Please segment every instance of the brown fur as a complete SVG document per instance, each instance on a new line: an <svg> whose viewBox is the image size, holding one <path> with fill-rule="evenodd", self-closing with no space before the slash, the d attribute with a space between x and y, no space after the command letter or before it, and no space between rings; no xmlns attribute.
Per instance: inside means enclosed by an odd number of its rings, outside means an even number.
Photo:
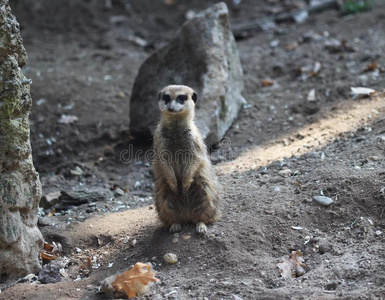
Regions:
<svg viewBox="0 0 385 300"><path fill-rule="evenodd" d="M160 219L166 228L171 226L170 231L178 231L180 228L179 224L193 223L197 224L197 229L201 234L207 230L205 224L209 224L219 220L221 214L219 208L218 182L215 175L204 143L194 122L194 114L195 106L192 96L193 90L184 86L169 86L160 91L160 98L165 93L169 94L173 100L178 94L185 94L188 98L183 105L183 111L170 113L165 108L164 102L159 104L161 111L161 119L154 136L155 159L153 165L155 177L155 205ZM199 226L203 226L200 231Z"/></svg>

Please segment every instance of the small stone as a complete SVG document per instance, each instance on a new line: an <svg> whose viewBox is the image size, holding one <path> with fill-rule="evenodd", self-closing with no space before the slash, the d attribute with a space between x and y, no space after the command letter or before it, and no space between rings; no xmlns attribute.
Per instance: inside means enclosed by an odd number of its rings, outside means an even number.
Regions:
<svg viewBox="0 0 385 300"><path fill-rule="evenodd" d="M191 236L189 235L184 235L181 237L183 240L187 240L191 238Z"/></svg>
<svg viewBox="0 0 385 300"><path fill-rule="evenodd" d="M379 161L379 157L377 156L371 156L369 157L372 161L376 162Z"/></svg>
<svg viewBox="0 0 385 300"><path fill-rule="evenodd" d="M311 102L316 101L315 89L311 89L309 93L308 92L307 101Z"/></svg>
<svg viewBox="0 0 385 300"><path fill-rule="evenodd" d="M52 219L48 217L39 217L38 220L38 225L41 227L48 226L52 224Z"/></svg>
<svg viewBox="0 0 385 300"><path fill-rule="evenodd" d="M175 244L179 242L179 239L177 238L173 238L172 241L173 244Z"/></svg>
<svg viewBox="0 0 385 300"><path fill-rule="evenodd" d="M332 246L330 244L327 243L319 245L319 250L320 254L325 254L326 252L330 252L332 250Z"/></svg>
<svg viewBox="0 0 385 300"><path fill-rule="evenodd" d="M39 272L38 277L39 281L44 284L51 283L55 283L60 281L61 277L60 273L60 269L58 265L53 262L51 262L43 267Z"/></svg>
<svg viewBox="0 0 385 300"><path fill-rule="evenodd" d="M76 168L70 170L70 174L74 176L80 176L84 174L83 170L78 166L74 167Z"/></svg>
<svg viewBox="0 0 385 300"><path fill-rule="evenodd" d="M60 191L55 192L49 193L43 196L40 201L39 206L45 209L48 209L52 207L59 202L59 198L61 194Z"/></svg>
<svg viewBox="0 0 385 300"><path fill-rule="evenodd" d="M116 192L114 193L120 196L124 195L125 193L123 189L122 191L122 189L118 187L119 188L116 188L114 192Z"/></svg>
<svg viewBox="0 0 385 300"><path fill-rule="evenodd" d="M281 170L277 173L281 176L284 177L288 177L293 174L293 171L290 169L282 169L284 170Z"/></svg>
<svg viewBox="0 0 385 300"><path fill-rule="evenodd" d="M269 43L270 47L274 48L278 47L279 43L280 43L279 40L275 39L276 40L273 40Z"/></svg>
<svg viewBox="0 0 385 300"><path fill-rule="evenodd" d="M176 254L170 253L168 253L164 255L163 259L165 263L174 264L176 264L178 262L178 258Z"/></svg>
<svg viewBox="0 0 385 300"><path fill-rule="evenodd" d="M332 204L333 202L334 201L330 198L325 196L313 196L313 200L319 204L326 207Z"/></svg>
<svg viewBox="0 0 385 300"><path fill-rule="evenodd" d="M122 99L126 97L124 96L126 96L124 92L120 91L122 92L119 92L116 96L116 97Z"/></svg>
<svg viewBox="0 0 385 300"><path fill-rule="evenodd" d="M173 234L174 239L175 238L179 238L180 234L177 232Z"/></svg>
<svg viewBox="0 0 385 300"><path fill-rule="evenodd" d="M74 190L62 191L59 199L61 204L68 205L72 205L77 206L79 205L97 201L109 201L114 199L114 194L108 189L96 187L92 187L82 190Z"/></svg>
<svg viewBox="0 0 385 300"><path fill-rule="evenodd" d="M141 187L141 183L138 181L136 181L134 185L135 190L139 190Z"/></svg>

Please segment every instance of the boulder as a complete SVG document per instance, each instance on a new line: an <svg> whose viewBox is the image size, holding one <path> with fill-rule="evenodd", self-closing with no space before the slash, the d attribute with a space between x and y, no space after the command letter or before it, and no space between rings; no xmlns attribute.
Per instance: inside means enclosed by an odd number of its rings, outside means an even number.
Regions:
<svg viewBox="0 0 385 300"><path fill-rule="evenodd" d="M243 87L243 73L235 40L230 27L228 9L225 3L218 3L199 13L183 25L172 40L149 57L142 65L133 87L130 110L130 130L135 137L147 139L151 137L160 116L157 101L157 94L164 87L170 84L181 84L189 86L198 93L198 101L196 109L196 123L207 144L212 145L218 143L232 124L245 101L241 94Z"/></svg>
<svg viewBox="0 0 385 300"><path fill-rule="evenodd" d="M41 197L41 185L38 174L35 170L32 160L28 116L30 112L32 101L30 94L30 87L31 81L22 74L21 67L27 62L27 57L20 34L19 25L11 12L8 1L0 0L0 284L38 271L40 267L39 254L43 244L42 236L37 226L37 220L38 204Z"/></svg>

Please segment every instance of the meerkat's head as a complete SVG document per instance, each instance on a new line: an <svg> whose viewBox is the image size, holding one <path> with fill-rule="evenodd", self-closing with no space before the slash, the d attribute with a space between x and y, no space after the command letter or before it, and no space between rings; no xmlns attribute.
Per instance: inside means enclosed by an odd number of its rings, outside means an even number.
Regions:
<svg viewBox="0 0 385 300"><path fill-rule="evenodd" d="M171 114L193 113L195 106L196 101L197 103L197 95L194 90L187 86L181 85L169 85L161 90L158 95L158 104L160 109L162 113Z"/></svg>

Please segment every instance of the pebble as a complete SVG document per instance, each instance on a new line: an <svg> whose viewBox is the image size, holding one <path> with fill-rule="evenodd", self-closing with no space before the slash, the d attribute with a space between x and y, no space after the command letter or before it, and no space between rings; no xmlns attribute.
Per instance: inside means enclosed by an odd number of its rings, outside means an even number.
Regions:
<svg viewBox="0 0 385 300"><path fill-rule="evenodd" d="M379 161L379 157L377 156L371 156L369 157L372 161L376 162Z"/></svg>
<svg viewBox="0 0 385 300"><path fill-rule="evenodd" d="M122 190L122 189L118 187L118 188L115 189L115 192L116 194L121 196L125 194L124 190Z"/></svg>
<svg viewBox="0 0 385 300"><path fill-rule="evenodd" d="M168 253L163 256L163 259L166 264L167 263L172 264L176 264L178 262L178 258L176 254L170 253Z"/></svg>
<svg viewBox="0 0 385 300"><path fill-rule="evenodd" d="M325 254L326 252L330 252L332 250L332 246L330 244L326 243L327 244L323 244L319 245L319 250L320 254Z"/></svg>
<svg viewBox="0 0 385 300"><path fill-rule="evenodd" d="M55 283L59 281L60 281L61 277L60 276L60 269L58 265L52 262L43 267L39 272L38 277L39 281L44 284L49 283Z"/></svg>
<svg viewBox="0 0 385 300"><path fill-rule="evenodd" d="M313 196L313 200L319 204L326 207L332 204L333 202L334 201L330 198L325 196Z"/></svg>
<svg viewBox="0 0 385 300"><path fill-rule="evenodd" d="M179 242L179 239L177 238L173 238L172 241L173 245L174 244Z"/></svg>
<svg viewBox="0 0 385 300"><path fill-rule="evenodd" d="M76 176L82 176L84 173L82 169L78 166L76 166L75 169L71 169L70 172L71 175Z"/></svg>
<svg viewBox="0 0 385 300"><path fill-rule="evenodd" d="M284 170L280 170L278 173L280 176L285 177L290 177L288 176L292 175L293 171L290 169L282 169Z"/></svg>

